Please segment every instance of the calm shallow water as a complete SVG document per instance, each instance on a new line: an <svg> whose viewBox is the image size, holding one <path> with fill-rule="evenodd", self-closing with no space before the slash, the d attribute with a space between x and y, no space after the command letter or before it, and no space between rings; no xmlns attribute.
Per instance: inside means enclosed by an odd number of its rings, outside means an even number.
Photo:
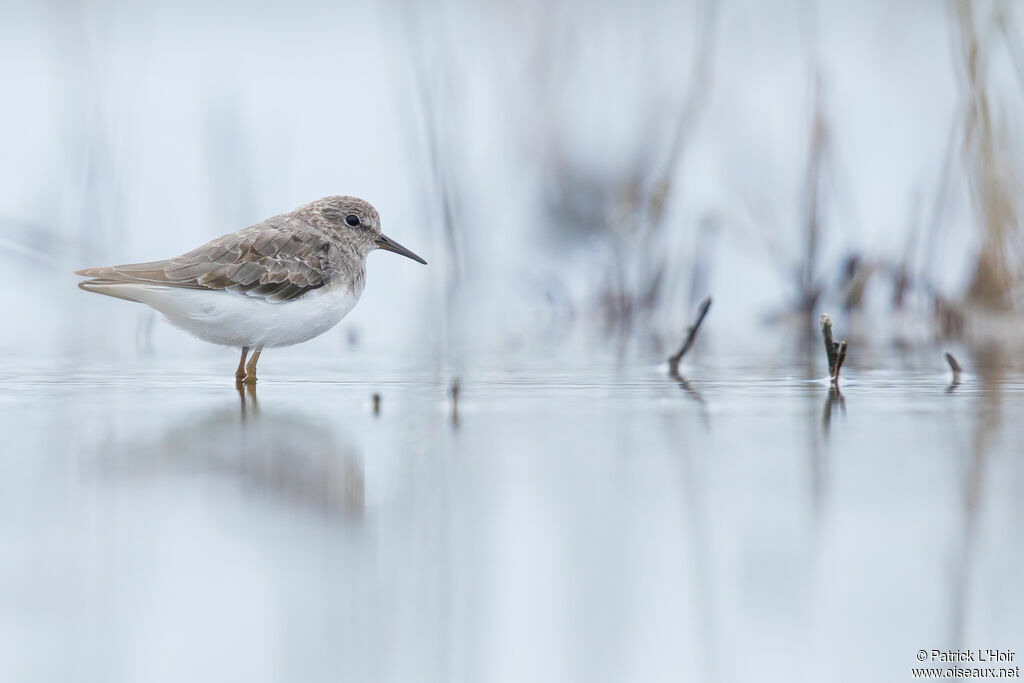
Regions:
<svg viewBox="0 0 1024 683"><path fill-rule="evenodd" d="M654 363L621 363L604 356L493 356L464 360L457 419L447 396L449 376L425 363L357 350L324 360L298 351L266 356L256 395L239 394L225 375L234 365L225 354L202 353L186 362L160 353L123 362L98 356L65 364L10 358L0 368L0 667L1 680L179 681L184 680L706 680L909 680L917 649L996 647L1024 652L1022 423L1024 376L1018 360L993 352L959 359L972 374L951 390L937 351L852 357L840 399L814 379L824 365L816 345L810 354L749 360L695 356L682 384ZM383 396L380 415L372 413L372 394Z"/></svg>

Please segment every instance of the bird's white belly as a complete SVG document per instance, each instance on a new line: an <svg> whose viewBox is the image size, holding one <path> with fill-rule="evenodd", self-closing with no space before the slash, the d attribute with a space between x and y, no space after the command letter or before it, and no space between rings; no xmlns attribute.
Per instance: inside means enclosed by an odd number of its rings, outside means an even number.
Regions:
<svg viewBox="0 0 1024 683"><path fill-rule="evenodd" d="M294 345L316 337L333 327L351 311L361 295L362 287L353 290L343 284L315 289L287 302L272 303L242 294L219 291L143 286L141 291L133 292L133 297L161 312L170 323L206 341L229 346L274 347Z"/></svg>

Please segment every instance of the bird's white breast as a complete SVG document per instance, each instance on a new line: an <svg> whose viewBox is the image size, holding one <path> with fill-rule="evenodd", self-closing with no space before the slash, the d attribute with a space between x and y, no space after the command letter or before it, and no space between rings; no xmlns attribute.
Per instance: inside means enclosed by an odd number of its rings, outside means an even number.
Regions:
<svg viewBox="0 0 1024 683"><path fill-rule="evenodd" d="M327 285L285 302L270 303L261 299L232 292L139 285L133 285L132 297L162 313L170 323L206 341L229 346L276 347L298 344L322 334L340 322L354 307L363 291L360 281L354 288L346 284Z"/></svg>

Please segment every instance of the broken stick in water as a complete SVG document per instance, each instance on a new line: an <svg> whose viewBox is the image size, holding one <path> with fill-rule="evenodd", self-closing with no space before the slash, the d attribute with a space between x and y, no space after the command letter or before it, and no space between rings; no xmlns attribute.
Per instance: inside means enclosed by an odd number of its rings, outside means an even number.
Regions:
<svg viewBox="0 0 1024 683"><path fill-rule="evenodd" d="M946 360L950 367L953 375L952 384L959 384L962 371L962 368L950 352L946 352L944 355Z"/></svg>
<svg viewBox="0 0 1024 683"><path fill-rule="evenodd" d="M839 375L842 366L845 360L848 344L846 340L844 340L838 343L835 371L832 380L838 387Z"/></svg>
<svg viewBox="0 0 1024 683"><path fill-rule="evenodd" d="M668 359L669 367L669 374L673 376L678 376L678 367L680 362L683 357L689 350L694 342L697 332L705 318L713 301L710 296L703 300L699 307L697 317L694 323L688 328L686 337L680 349Z"/></svg>
<svg viewBox="0 0 1024 683"><path fill-rule="evenodd" d="M829 374L832 384L838 387L839 374L846 355L848 345L846 341L836 342L833 340L832 329L832 322L828 314L822 314L820 320L820 325L825 345L828 360Z"/></svg>
<svg viewBox="0 0 1024 683"><path fill-rule="evenodd" d="M452 403L451 421L454 427L458 427L459 421L458 403L461 389L459 378L455 378L451 383L449 391Z"/></svg>

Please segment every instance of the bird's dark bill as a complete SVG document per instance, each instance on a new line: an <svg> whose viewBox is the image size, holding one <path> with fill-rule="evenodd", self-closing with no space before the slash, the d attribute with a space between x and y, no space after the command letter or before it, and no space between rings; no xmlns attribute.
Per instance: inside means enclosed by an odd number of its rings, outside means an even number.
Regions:
<svg viewBox="0 0 1024 683"><path fill-rule="evenodd" d="M378 248L396 253L402 255L426 265L426 261L411 251L390 238L386 236L382 235L377 240Z"/></svg>

